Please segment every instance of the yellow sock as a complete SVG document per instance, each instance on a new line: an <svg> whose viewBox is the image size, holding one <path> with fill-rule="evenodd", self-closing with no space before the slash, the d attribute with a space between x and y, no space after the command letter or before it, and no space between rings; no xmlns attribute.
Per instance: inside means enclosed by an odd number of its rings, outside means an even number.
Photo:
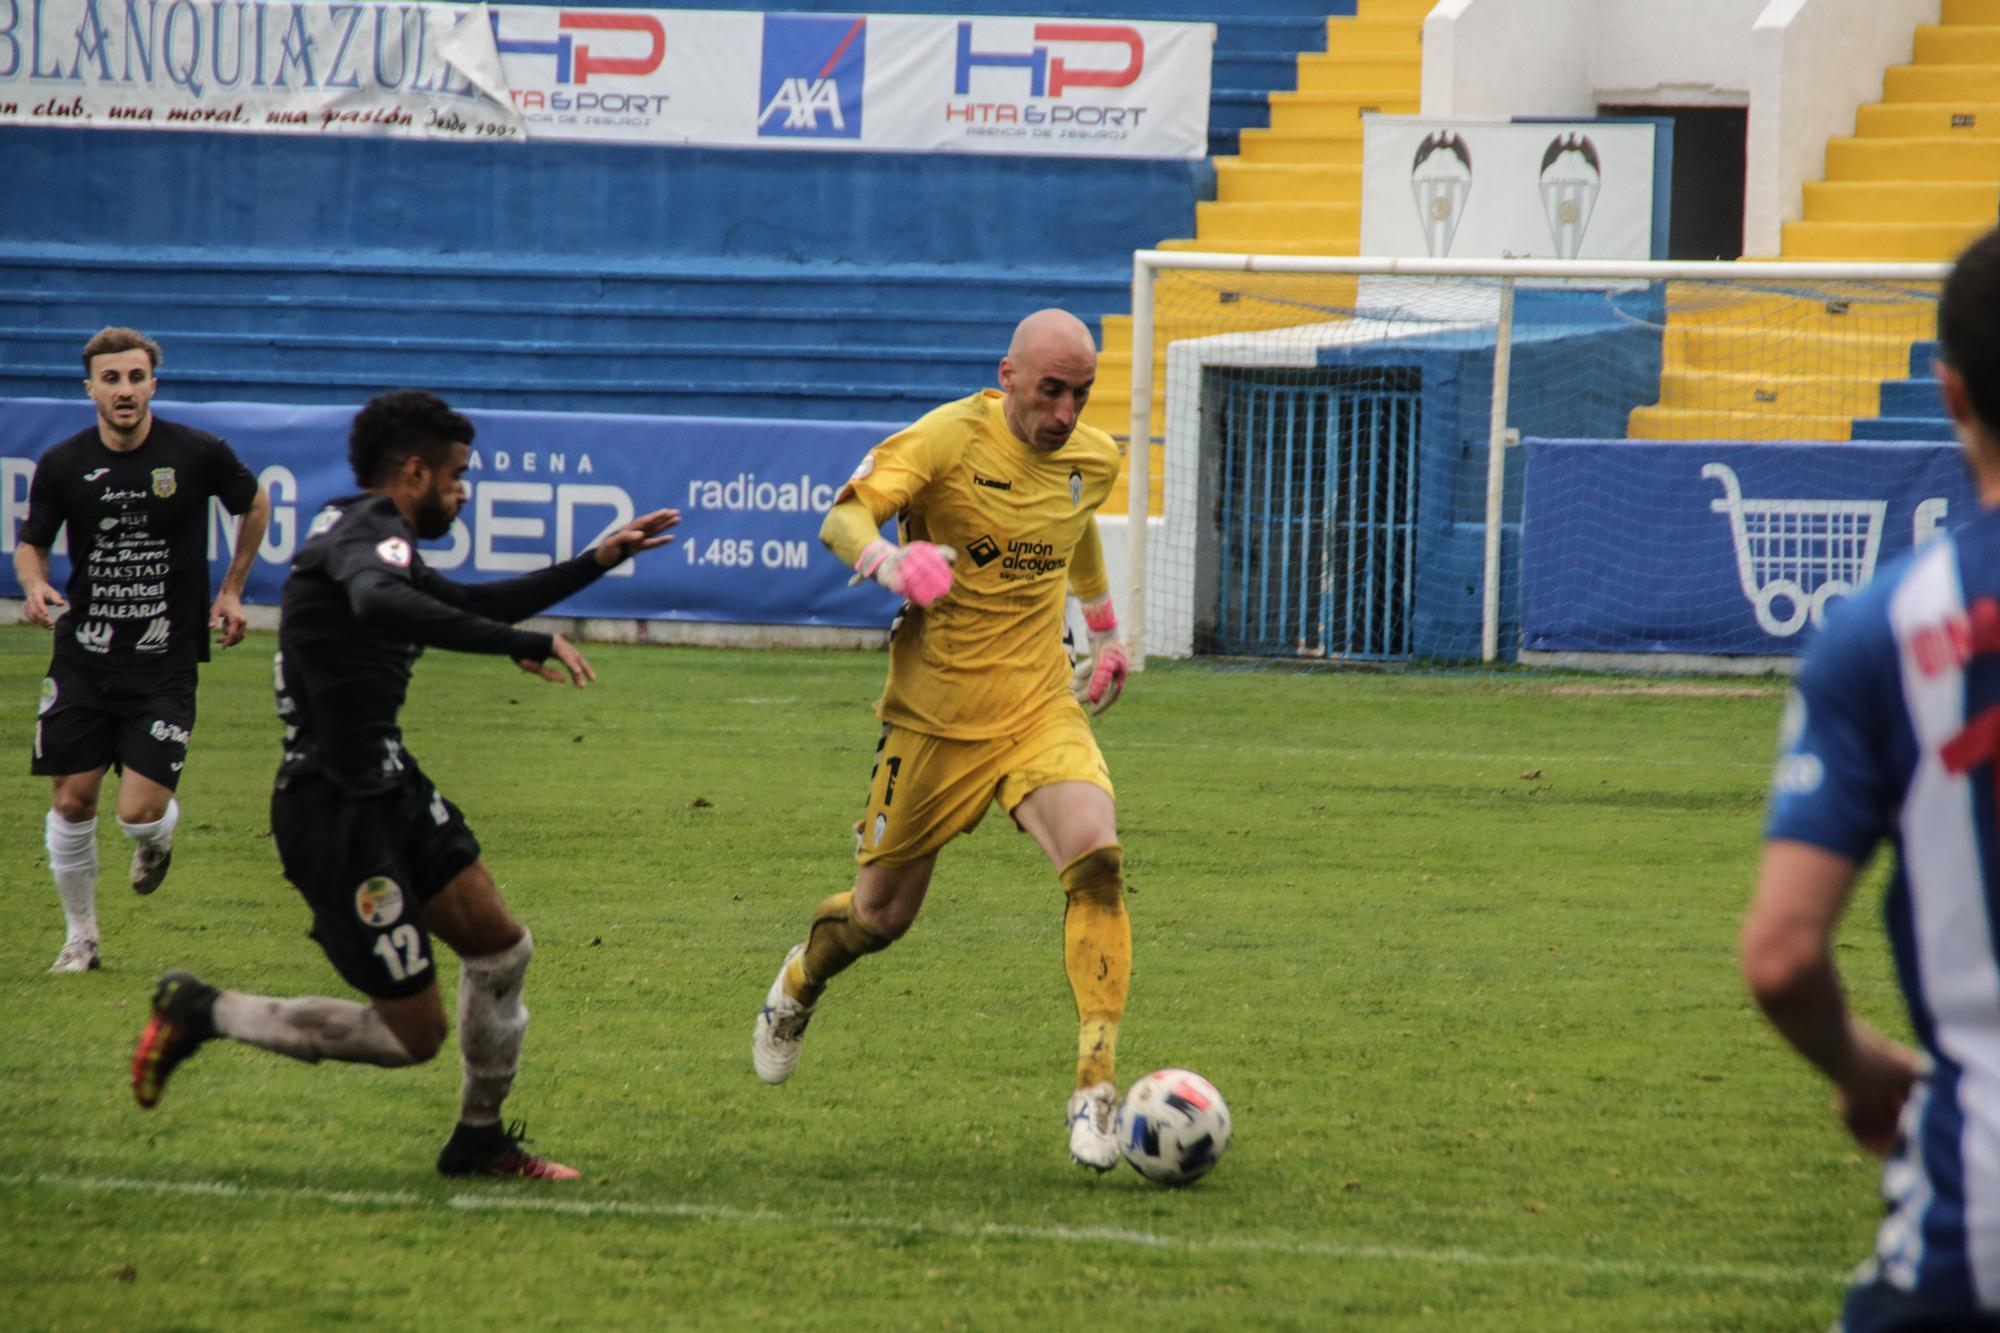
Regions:
<svg viewBox="0 0 2000 1333"><path fill-rule="evenodd" d="M852 890L828 898L815 909L805 950L787 969L786 992L805 1005L815 1005L827 982L861 956L884 949L892 941L866 927L853 913Z"/></svg>
<svg viewBox="0 0 2000 1333"><path fill-rule="evenodd" d="M1130 926L1124 903L1121 846L1111 843L1088 851L1062 868L1060 878L1065 891L1064 948L1065 969L1074 994L1079 1020L1077 1086L1083 1088L1114 1081L1116 1040L1128 994L1132 955Z"/></svg>

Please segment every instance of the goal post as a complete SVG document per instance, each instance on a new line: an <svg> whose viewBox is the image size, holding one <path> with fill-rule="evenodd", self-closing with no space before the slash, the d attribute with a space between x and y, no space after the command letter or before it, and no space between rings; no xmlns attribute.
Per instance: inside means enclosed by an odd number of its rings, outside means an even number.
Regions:
<svg viewBox="0 0 2000 1333"><path fill-rule="evenodd" d="M1149 520L1135 507L1126 527L1125 624L1133 658L1203 654L1485 661L1518 656L1518 625L1509 637L1524 481L1509 455L1520 438L1733 442L1895 438L1889 382L1924 381L1944 265L1343 258L1146 250L1134 253L1128 496L1152 494L1155 448L1164 460L1162 512Z"/></svg>

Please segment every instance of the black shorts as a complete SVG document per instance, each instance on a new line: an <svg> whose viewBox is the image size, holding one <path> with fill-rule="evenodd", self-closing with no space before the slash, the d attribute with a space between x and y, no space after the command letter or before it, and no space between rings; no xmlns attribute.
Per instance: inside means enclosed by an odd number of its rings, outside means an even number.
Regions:
<svg viewBox="0 0 2000 1333"><path fill-rule="evenodd" d="M305 776L272 793L271 824L285 875L313 909L312 936L347 983L370 998L393 999L417 995L436 980L431 945L421 908L480 856L480 845L457 807L439 793L412 763L395 789L375 796L354 797L320 776Z"/></svg>
<svg viewBox="0 0 2000 1333"><path fill-rule="evenodd" d="M1879 1278L1850 1287L1836 1329L1843 1333L1974 1333L1978 1330L2000 1330L2000 1311L1983 1311L1956 1304L1936 1304L1914 1293L1905 1293Z"/></svg>
<svg viewBox="0 0 2000 1333"><path fill-rule="evenodd" d="M66 657L54 657L43 685L33 740L31 773L59 777L111 767L132 771L173 790L179 782L196 716L197 673L191 666L157 671L94 672Z"/></svg>

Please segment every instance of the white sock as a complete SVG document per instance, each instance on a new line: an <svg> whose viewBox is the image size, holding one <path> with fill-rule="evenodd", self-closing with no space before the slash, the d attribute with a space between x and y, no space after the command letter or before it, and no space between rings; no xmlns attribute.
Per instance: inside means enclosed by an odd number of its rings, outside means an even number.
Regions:
<svg viewBox="0 0 2000 1333"><path fill-rule="evenodd" d="M462 958L458 1016L463 1074L460 1120L466 1125L496 1124L518 1068L519 1056L529 1015L522 998L525 973L533 952L533 935L525 933L516 944L497 954Z"/></svg>
<svg viewBox="0 0 2000 1333"><path fill-rule="evenodd" d="M213 1014L217 1033L313 1064L323 1058L399 1068L416 1063L373 1007L350 1001L316 996L283 999L225 990L216 999Z"/></svg>
<svg viewBox="0 0 2000 1333"><path fill-rule="evenodd" d="M94 889L98 868L95 817L72 824L52 809L47 814L45 824L45 843L49 864L67 920L68 941L100 939L94 906Z"/></svg>
<svg viewBox="0 0 2000 1333"><path fill-rule="evenodd" d="M171 845L172 836L180 818L180 810L177 800L170 798L166 811L158 820L147 823L135 823L126 821L121 815L117 823L126 836L137 842L153 846Z"/></svg>

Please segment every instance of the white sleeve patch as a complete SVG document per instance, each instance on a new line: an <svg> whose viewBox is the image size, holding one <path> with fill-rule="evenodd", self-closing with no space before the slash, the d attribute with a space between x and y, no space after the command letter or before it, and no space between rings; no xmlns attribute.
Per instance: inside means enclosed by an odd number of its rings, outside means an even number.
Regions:
<svg viewBox="0 0 2000 1333"><path fill-rule="evenodd" d="M375 549L379 557L386 563L398 568L408 568L411 557L411 549L409 544L404 538L391 536L378 543Z"/></svg>
<svg viewBox="0 0 2000 1333"><path fill-rule="evenodd" d="M850 481L859 481L871 475L875 466L875 458L872 450L869 454L865 455L850 476Z"/></svg>

